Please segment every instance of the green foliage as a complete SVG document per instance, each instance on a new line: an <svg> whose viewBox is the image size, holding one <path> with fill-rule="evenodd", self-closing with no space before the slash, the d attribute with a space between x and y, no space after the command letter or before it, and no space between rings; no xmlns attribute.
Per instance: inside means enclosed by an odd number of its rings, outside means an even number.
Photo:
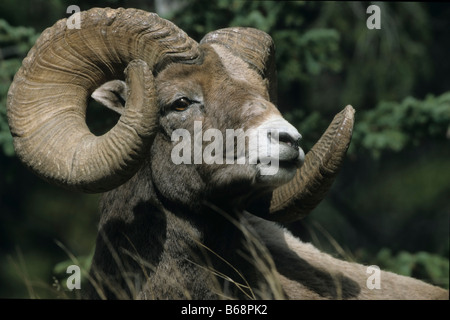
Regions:
<svg viewBox="0 0 450 320"><path fill-rule="evenodd" d="M448 289L449 287L448 279L449 275L449 260L446 258L426 252L418 252L413 254L405 251L401 251L394 255L390 249L384 248L378 252L373 262L381 268L392 272L425 280L428 282L436 285L443 286Z"/></svg>
<svg viewBox="0 0 450 320"><path fill-rule="evenodd" d="M422 101L409 96L399 103L393 102L382 102L375 108L367 111L357 118L353 136L353 143L351 151L359 147L368 151L376 158L379 158L383 151L393 151L398 152L410 146L417 146L426 139L434 139L444 141L449 139L450 127L450 91L437 97L433 95L429 95Z"/></svg>
<svg viewBox="0 0 450 320"><path fill-rule="evenodd" d="M238 0L230 1L193 1L178 11L166 17L173 21L195 39L200 40L207 32L221 28L233 26L254 27L269 33L274 40L277 48L278 76L280 96L285 96L299 85L306 85L310 80L311 76L316 76L325 71L339 72L342 67L339 48L340 33L336 30L331 28L311 28L311 23L306 15L309 11L317 15L318 5L301 1L242 1ZM203 15L197 15L198 11L203 11Z"/></svg>
<svg viewBox="0 0 450 320"><path fill-rule="evenodd" d="M11 156L15 153L12 144L12 138L9 129L6 116L6 104L7 94L9 87L14 75L20 67L22 60L36 40L38 35L33 28L17 27L12 27L4 20L0 20L0 147L5 155Z"/></svg>
<svg viewBox="0 0 450 320"><path fill-rule="evenodd" d="M340 49L342 56L345 76L340 78L343 82L338 86L341 93L339 101L342 105L351 104L361 109L370 109L381 100L399 100L410 94L417 86L420 81L428 80L431 75L432 65L429 48L432 44L430 16L423 3L399 3L377 2L381 12L381 29L376 31L367 29L365 23L368 16L366 13L367 3L361 2L347 2L343 3L333 2L326 5L321 12L317 25L335 29L339 31L342 39Z"/></svg>
<svg viewBox="0 0 450 320"><path fill-rule="evenodd" d="M342 66L342 62L339 57L339 47L338 45L340 37L338 31L331 29L314 29L306 31L304 34L298 34L298 31L288 30L274 31L273 36L275 43L281 43L285 45L277 47L277 61L286 61L286 64L281 64L278 70L278 75L280 87L287 89L293 85L304 84L310 81L311 76L316 76L325 71L330 70L334 72L340 71Z"/></svg>

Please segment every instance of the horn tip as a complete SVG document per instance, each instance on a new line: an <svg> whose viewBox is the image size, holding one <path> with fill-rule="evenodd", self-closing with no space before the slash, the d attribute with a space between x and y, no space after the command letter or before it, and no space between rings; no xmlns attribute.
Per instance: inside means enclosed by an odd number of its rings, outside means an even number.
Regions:
<svg viewBox="0 0 450 320"><path fill-rule="evenodd" d="M355 113L356 112L352 105L351 106L350 104L346 106L343 111L344 111L346 117L352 117Z"/></svg>
<svg viewBox="0 0 450 320"><path fill-rule="evenodd" d="M354 116L356 111L355 110L351 105L348 105L336 116L335 120L337 120L337 118L340 118L339 122L341 123L341 130L346 127L352 131L354 123Z"/></svg>

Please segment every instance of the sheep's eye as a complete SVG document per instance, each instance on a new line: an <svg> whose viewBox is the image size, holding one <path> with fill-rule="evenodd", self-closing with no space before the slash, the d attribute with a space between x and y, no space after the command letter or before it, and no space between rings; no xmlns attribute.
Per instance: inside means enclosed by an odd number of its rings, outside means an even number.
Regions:
<svg viewBox="0 0 450 320"><path fill-rule="evenodd" d="M190 100L185 97L182 97L171 104L171 109L177 111L183 111L187 109L192 103Z"/></svg>

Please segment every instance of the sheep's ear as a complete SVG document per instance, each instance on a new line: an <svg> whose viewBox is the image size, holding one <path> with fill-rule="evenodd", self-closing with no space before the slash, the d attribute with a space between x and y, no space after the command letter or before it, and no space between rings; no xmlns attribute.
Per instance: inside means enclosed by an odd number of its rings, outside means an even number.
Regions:
<svg viewBox="0 0 450 320"><path fill-rule="evenodd" d="M125 82L120 80L114 80L105 83L94 91L91 96L93 99L106 107L116 112L121 115L123 114L127 95L127 86Z"/></svg>

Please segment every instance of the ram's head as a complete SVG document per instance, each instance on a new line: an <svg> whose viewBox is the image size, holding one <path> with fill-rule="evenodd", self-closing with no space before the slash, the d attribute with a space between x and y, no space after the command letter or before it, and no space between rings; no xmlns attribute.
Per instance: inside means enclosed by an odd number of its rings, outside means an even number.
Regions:
<svg viewBox="0 0 450 320"><path fill-rule="evenodd" d="M103 192L117 187L131 178L144 163L150 164L154 186L169 200L179 202L192 201L192 195L197 193L212 199L229 199L233 194L242 206L255 208L263 218L283 221L301 218L316 206L329 188L340 166L350 140L353 123L353 108L349 106L338 114L317 144L304 156L298 142L301 137L295 128L282 118L276 106L276 78L273 40L265 32L249 28L228 28L209 33L198 44L173 24L153 14L133 9L92 9L81 14L81 29L68 29L64 19L47 29L30 52L16 76L8 94L8 117L16 151L21 160L38 175L53 183L84 192ZM173 151L179 142L172 139L179 128L187 131L194 141L196 125L204 135L208 129L215 129L223 135L223 163L217 159L218 148L211 153L216 159L207 165L202 157L198 163L196 145L192 143L192 164L173 162ZM278 161L277 170L271 174L262 173L270 161L265 163L260 151L253 153L248 138L242 164L237 153L228 157L225 138L229 129L247 132L267 132L261 145L276 147L277 153L269 155L269 160ZM117 124L104 135L95 136L86 125L87 100L92 96L120 114ZM209 138L201 137L200 157L209 143L220 138L213 134Z"/></svg>

